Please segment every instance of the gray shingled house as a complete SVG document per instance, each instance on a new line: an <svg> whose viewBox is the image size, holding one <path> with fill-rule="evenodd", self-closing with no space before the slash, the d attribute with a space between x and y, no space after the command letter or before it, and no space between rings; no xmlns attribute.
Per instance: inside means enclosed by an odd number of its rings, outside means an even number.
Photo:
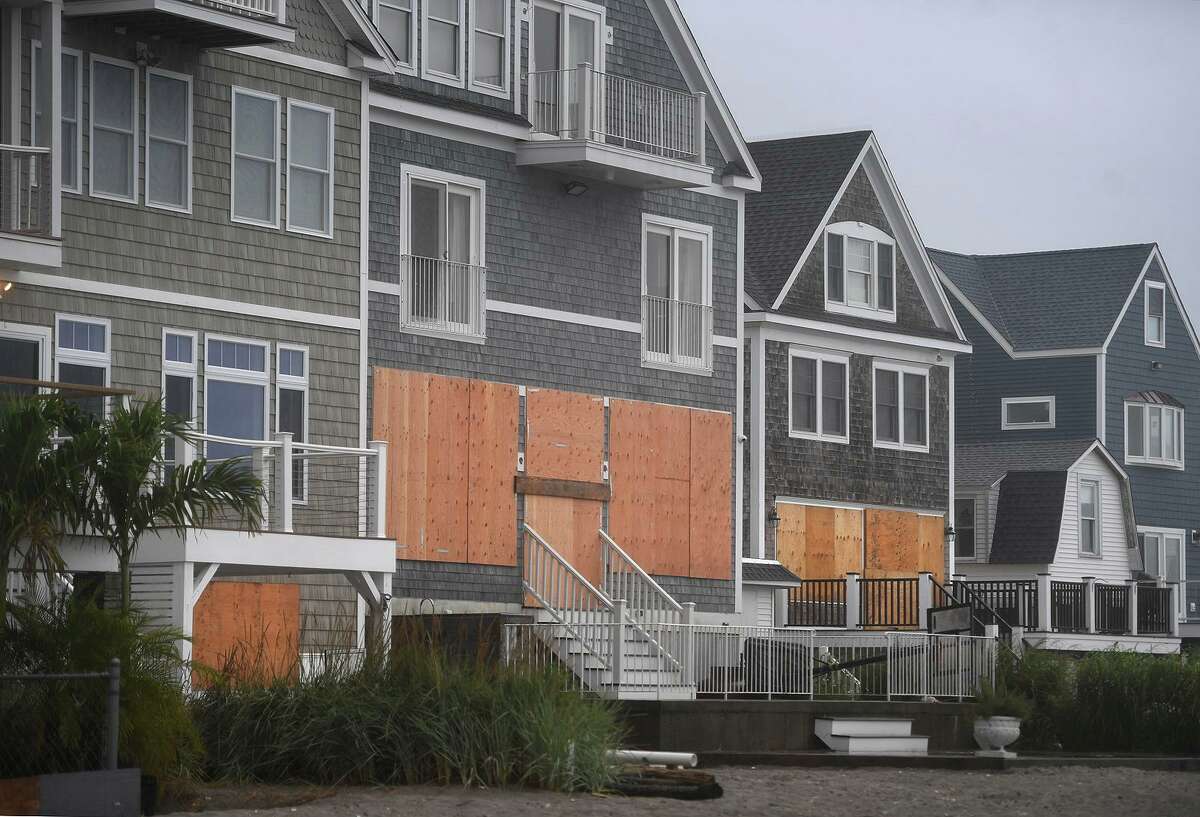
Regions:
<svg viewBox="0 0 1200 817"><path fill-rule="evenodd" d="M1186 409L1200 398L1200 344L1156 244L1003 255L967 255L931 250L975 354L956 363L958 470L956 476L957 570L972 579L1034 581L1033 572L1048 572L1057 588L1053 622L1038 621L1037 630L1067 633L1074 644L1099 630L1129 634L1138 616L1126 587L1141 579L1142 633L1172 631L1175 621L1200 620L1200 585L1188 582L1188 562L1200 559L1195 536L1200 523L1194 501L1200 486L1187 461ZM1151 610L1172 587L1178 588L1174 612ZM1087 622L1073 615L1092 603Z"/></svg>

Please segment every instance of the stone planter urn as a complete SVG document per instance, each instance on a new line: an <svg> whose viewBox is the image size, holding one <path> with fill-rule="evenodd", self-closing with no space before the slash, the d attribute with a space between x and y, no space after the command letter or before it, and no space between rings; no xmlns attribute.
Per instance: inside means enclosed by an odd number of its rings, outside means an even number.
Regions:
<svg viewBox="0 0 1200 817"><path fill-rule="evenodd" d="M1017 740L1020 735L1020 718L1005 716L993 716L995 717L977 719L974 724L974 736L980 750L975 753L979 756L994 757L1016 757L1015 753L1006 751L1005 747Z"/></svg>

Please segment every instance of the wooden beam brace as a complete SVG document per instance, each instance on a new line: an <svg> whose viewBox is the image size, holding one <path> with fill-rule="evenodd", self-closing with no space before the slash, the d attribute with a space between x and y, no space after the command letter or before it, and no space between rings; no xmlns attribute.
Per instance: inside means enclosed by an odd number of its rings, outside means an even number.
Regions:
<svg viewBox="0 0 1200 817"><path fill-rule="evenodd" d="M195 574L193 584L192 605L197 604L204 591L212 580L220 567L220 563L209 563L199 574Z"/></svg>
<svg viewBox="0 0 1200 817"><path fill-rule="evenodd" d="M514 479L514 491L519 494L556 497L597 501L609 501L611 497L611 489L608 483L532 477L517 475Z"/></svg>

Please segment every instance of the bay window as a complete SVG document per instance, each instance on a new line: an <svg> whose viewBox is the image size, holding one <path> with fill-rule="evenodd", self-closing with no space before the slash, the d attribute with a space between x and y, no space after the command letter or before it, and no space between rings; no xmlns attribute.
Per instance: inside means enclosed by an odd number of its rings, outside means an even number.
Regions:
<svg viewBox="0 0 1200 817"><path fill-rule="evenodd" d="M280 142L279 97L241 88L234 88L232 99L232 177L231 181L232 217L234 221L273 227L279 225L279 146Z"/></svg>
<svg viewBox="0 0 1200 817"><path fill-rule="evenodd" d="M849 442L848 428L849 416L849 357L800 349L791 349L789 355L789 436L843 443Z"/></svg>
<svg viewBox="0 0 1200 817"><path fill-rule="evenodd" d="M642 336L643 363L710 372L712 364L711 254L712 227L682 222L657 216L643 215L643 299Z"/></svg>
<svg viewBox="0 0 1200 817"><path fill-rule="evenodd" d="M1165 347L1165 315L1166 297L1165 284L1146 280L1144 290L1145 311L1144 334L1145 344L1149 346Z"/></svg>
<svg viewBox="0 0 1200 817"><path fill-rule="evenodd" d="M182 211L191 211L191 134L192 130L191 97L191 77L157 69L148 69L146 80L146 205Z"/></svg>
<svg viewBox="0 0 1200 817"><path fill-rule="evenodd" d="M287 125L287 228L292 231L332 238L334 135L334 111L329 108L289 99Z"/></svg>
<svg viewBox="0 0 1200 817"><path fill-rule="evenodd" d="M1144 402L1126 402L1125 407L1126 416L1125 463L1168 467L1182 469L1184 465L1184 411L1182 407Z"/></svg>
<svg viewBox="0 0 1200 817"><path fill-rule="evenodd" d="M929 450L928 369L876 361L873 372L874 394L874 447L927 452Z"/></svg>
<svg viewBox="0 0 1200 817"><path fill-rule="evenodd" d="M830 225L825 232L825 299L826 311L895 322L895 244L893 239L881 230L866 224L854 222L843 222Z"/></svg>
<svg viewBox="0 0 1200 817"><path fill-rule="evenodd" d="M212 435L243 440L265 440L267 427L268 346L262 342L209 335L206 340L205 379L205 432ZM251 449L246 446L221 442L208 442L207 456L210 461L249 457Z"/></svg>
<svg viewBox="0 0 1200 817"><path fill-rule="evenodd" d="M134 64L93 55L91 63L90 140L90 193L94 196L136 203L137 142L136 137L137 107L136 69Z"/></svg>

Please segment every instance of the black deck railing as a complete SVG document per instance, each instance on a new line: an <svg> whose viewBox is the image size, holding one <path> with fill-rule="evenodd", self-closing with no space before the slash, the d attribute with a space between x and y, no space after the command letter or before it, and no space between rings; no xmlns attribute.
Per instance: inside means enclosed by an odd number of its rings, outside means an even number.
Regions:
<svg viewBox="0 0 1200 817"><path fill-rule="evenodd" d="M1087 628L1085 608L1085 584L1076 582L1051 581L1051 600L1052 630L1059 632L1085 632Z"/></svg>
<svg viewBox="0 0 1200 817"><path fill-rule="evenodd" d="M920 623L919 580L915 578L869 578L860 580L860 624L865 627L884 628L918 628Z"/></svg>
<svg viewBox="0 0 1200 817"><path fill-rule="evenodd" d="M846 579L808 579L800 585L789 589L788 626L803 627L846 627Z"/></svg>
<svg viewBox="0 0 1200 817"><path fill-rule="evenodd" d="M1094 589L1095 617L1095 626L1098 633L1116 634L1129 632L1129 593L1128 588L1122 585L1109 585L1097 584Z"/></svg>
<svg viewBox="0 0 1200 817"><path fill-rule="evenodd" d="M1019 626L1032 630L1038 627L1038 590L1036 580L982 580L959 582L954 586L964 588L969 603L982 608L976 614L985 619L989 612L999 620L987 622L1010 628Z"/></svg>
<svg viewBox="0 0 1200 817"><path fill-rule="evenodd" d="M1171 618L1174 613L1171 604L1171 588L1143 585L1138 587L1137 600L1137 608L1138 630L1139 634L1170 634L1172 630Z"/></svg>

